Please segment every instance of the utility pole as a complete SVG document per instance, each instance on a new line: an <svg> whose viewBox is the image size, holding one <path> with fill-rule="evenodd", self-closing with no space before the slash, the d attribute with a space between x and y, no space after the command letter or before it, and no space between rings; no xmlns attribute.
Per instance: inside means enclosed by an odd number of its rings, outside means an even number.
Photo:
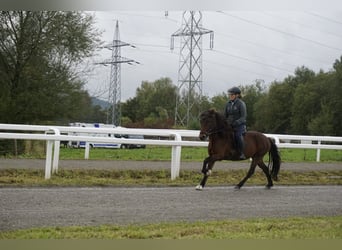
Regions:
<svg viewBox="0 0 342 250"><path fill-rule="evenodd" d="M111 59L98 64L106 65L111 65L110 78L109 90L108 97L108 102L110 103L110 107L107 111L107 124L112 124L116 126L121 126L121 63L136 64L141 64L134 60L122 57L121 56L121 47L125 46L129 46L135 48L135 46L121 41L120 42L119 24L117 20L112 44L104 47L112 51L112 55Z"/></svg>
<svg viewBox="0 0 342 250"><path fill-rule="evenodd" d="M180 45L180 52L177 90L178 90L176 103L175 120L175 125L185 126L188 127L190 121L196 120L198 115L194 109L196 105L201 101L202 93L202 35L206 34L210 34L210 48L213 49L213 31L206 29L202 27L202 13L199 11L184 11L182 17L182 27L171 36L171 50L174 50L174 37L180 37L181 40Z"/></svg>

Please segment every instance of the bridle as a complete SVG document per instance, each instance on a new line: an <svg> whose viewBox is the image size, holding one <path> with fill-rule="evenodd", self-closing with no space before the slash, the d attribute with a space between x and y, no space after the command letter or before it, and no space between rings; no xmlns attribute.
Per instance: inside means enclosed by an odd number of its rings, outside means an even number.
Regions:
<svg viewBox="0 0 342 250"><path fill-rule="evenodd" d="M212 135L217 134L225 130L223 129L225 128L220 128L216 129L210 129L207 131L202 131L201 129L200 134L201 136L201 134L205 135L205 137L211 136Z"/></svg>
<svg viewBox="0 0 342 250"><path fill-rule="evenodd" d="M216 123L214 126L216 127L214 128L210 128L206 131L204 131L201 129L200 133L199 137L200 135L201 140L205 140L204 139L211 136L222 132L225 131L225 127L221 125ZM202 116L200 119L201 126L202 128ZM215 119L214 117L210 117L210 118ZM217 127L216 125L220 126L221 127Z"/></svg>

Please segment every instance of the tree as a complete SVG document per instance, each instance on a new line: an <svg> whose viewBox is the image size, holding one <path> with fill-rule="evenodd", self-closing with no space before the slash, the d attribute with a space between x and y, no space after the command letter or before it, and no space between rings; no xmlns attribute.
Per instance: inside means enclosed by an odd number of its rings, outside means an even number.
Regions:
<svg viewBox="0 0 342 250"><path fill-rule="evenodd" d="M310 134L315 135L332 135L333 127L333 123L330 121L333 121L333 112L328 105L322 103L322 107L321 112L319 112L317 116L316 115L313 119L312 118L308 124L308 131L310 131Z"/></svg>
<svg viewBox="0 0 342 250"><path fill-rule="evenodd" d="M78 78L75 69L84 57L91 56L99 41L97 37L99 33L93 28L93 19L90 15L78 12L44 11L0 11L0 122L7 123L21 123L48 124L65 123L71 120L86 117L91 109L90 95L83 88L83 84ZM5 153L12 148L10 143L5 143L0 146L0 151ZM23 150L22 144L18 144L18 149Z"/></svg>
<svg viewBox="0 0 342 250"><path fill-rule="evenodd" d="M304 67L296 69L295 73L295 77L292 77L288 82L293 88L293 100L291 100L291 115L290 132L296 134L309 134L308 128L308 124L311 119L320 111L320 107L317 103L320 93L319 89L320 81L323 80L324 82L324 74L320 74L320 76L316 76L314 72ZM322 78L318 81L316 79L318 78Z"/></svg>
<svg viewBox="0 0 342 250"><path fill-rule="evenodd" d="M219 112L223 113L224 112L224 108L226 104L229 99L227 93L223 92L222 93L212 97L211 100L211 107L209 108L213 108Z"/></svg>
<svg viewBox="0 0 342 250"><path fill-rule="evenodd" d="M342 93L342 55L338 61L337 59L333 65L333 72L331 75L331 84L327 90L330 94L329 103L329 107L332 112L333 119L332 120L333 127L333 131L331 131L331 135L340 136L342 136L342 98L341 99Z"/></svg>
<svg viewBox="0 0 342 250"><path fill-rule="evenodd" d="M259 99L254 108L255 128L261 131L269 133L285 133L289 127L291 111L289 105L291 104L292 94L292 89L289 84L278 82L273 82L270 86L268 94Z"/></svg>
<svg viewBox="0 0 342 250"><path fill-rule="evenodd" d="M245 102L247 109L247 125L248 129L255 129L256 118L255 117L254 107L258 100L262 99L266 96L265 92L266 88L264 81L260 80L256 80L254 84L246 86L241 86L241 89L243 97L242 97L244 102Z"/></svg>
<svg viewBox="0 0 342 250"><path fill-rule="evenodd" d="M187 129L198 130L200 129L199 117L200 113L212 107L211 103L208 96L203 95L199 97L197 93L193 93L193 96L194 104L190 111L191 113L190 119L188 124Z"/></svg>
<svg viewBox="0 0 342 250"><path fill-rule="evenodd" d="M0 112L0 121L10 123L39 123L67 119L86 111L84 104L90 104L84 100L90 96L83 89L83 83L78 80L75 69L84 57L91 56L99 41L97 37L98 33L93 27L93 19L90 15L78 12L44 11L1 11L0 16L0 95L1 99Z"/></svg>
<svg viewBox="0 0 342 250"><path fill-rule="evenodd" d="M254 122L251 126L253 129L262 132L268 132L269 127L268 126L268 120L269 115L268 104L268 99L269 97L267 92L263 97L256 101L253 106L253 113L255 118Z"/></svg>
<svg viewBox="0 0 342 250"><path fill-rule="evenodd" d="M295 69L294 76L289 76L283 81L286 82L287 82L292 89L298 88L296 87L299 85L305 83L309 81L315 77L315 72L311 70L304 66L300 66L302 67L298 67Z"/></svg>
<svg viewBox="0 0 342 250"><path fill-rule="evenodd" d="M326 78L325 74L320 74L320 75L308 82L300 84L295 91L292 106L291 127L290 132L294 134L301 134L305 135L310 134L308 126L309 122L316 117L317 117L321 110L321 101L325 100L326 96L321 94L324 87Z"/></svg>
<svg viewBox="0 0 342 250"><path fill-rule="evenodd" d="M302 87L306 83L311 81L315 78L315 73L305 67L298 67L295 71L294 76L289 76L281 82L275 82L271 83L269 90L267 94L260 95L260 99L255 103L253 111L254 111L253 118L255 122L254 128L261 131L269 133L289 133L291 130L291 126L294 122L294 116L298 115L300 117L299 113L303 111L299 110L297 105L301 105L299 93L296 98L295 93L297 93L297 89ZM296 100L296 106L294 103L294 97Z"/></svg>
<svg viewBox="0 0 342 250"><path fill-rule="evenodd" d="M123 120L128 121L134 123L138 121L137 117L138 111L138 101L136 97L132 98L129 98L126 102L122 103L122 123L123 121ZM125 124L124 122L123 124Z"/></svg>
<svg viewBox="0 0 342 250"><path fill-rule="evenodd" d="M172 84L171 78L161 78L153 82L143 81L140 87L136 91L136 96L128 100L122 107L122 114L130 119L134 123L147 123L139 126L145 126L152 127L156 124L163 127L168 126L173 123L174 114L175 110L176 90L176 86Z"/></svg>

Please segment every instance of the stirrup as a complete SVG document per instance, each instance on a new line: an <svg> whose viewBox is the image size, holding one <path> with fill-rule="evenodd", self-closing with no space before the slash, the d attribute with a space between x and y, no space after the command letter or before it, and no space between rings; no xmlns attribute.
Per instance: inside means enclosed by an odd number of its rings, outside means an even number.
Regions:
<svg viewBox="0 0 342 250"><path fill-rule="evenodd" d="M246 157L242 152L239 157L240 160L245 160L246 158Z"/></svg>

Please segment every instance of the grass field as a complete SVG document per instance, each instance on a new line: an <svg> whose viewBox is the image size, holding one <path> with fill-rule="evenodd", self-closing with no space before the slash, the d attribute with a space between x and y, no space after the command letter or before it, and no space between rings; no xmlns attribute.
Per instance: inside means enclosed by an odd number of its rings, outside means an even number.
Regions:
<svg viewBox="0 0 342 250"><path fill-rule="evenodd" d="M156 161L171 160L171 147L160 147L147 145L146 149L104 149L96 148L90 150L90 159L115 160L145 160ZM279 149L282 161L287 162L316 162L316 150L312 149ZM203 147L182 147L181 154L181 161L203 161L204 158L208 156L207 148ZM84 159L85 149L69 148L61 148L60 153L60 159ZM342 162L342 150L321 150L321 156L320 158L321 162ZM20 158L45 158L45 152L42 151L39 153L35 151L35 153L29 153L18 156ZM6 156L10 158L14 156L8 155ZM268 155L265 158L266 161L268 159Z"/></svg>
<svg viewBox="0 0 342 250"><path fill-rule="evenodd" d="M23 230L19 230L8 232L0 232L0 240L3 239L342 239L342 216L336 217L282 218L265 219L229 220L187 223L183 222L119 226L121 225L83 226L38 228Z"/></svg>
<svg viewBox="0 0 342 250"><path fill-rule="evenodd" d="M183 170L180 171L180 177L175 180L171 180L171 175L170 170L84 170L80 169L72 170L61 170L56 174L52 175L51 179L47 180L44 179L44 170L6 169L0 171L0 187L11 186L11 187L36 186L58 186L62 187L67 186L142 186L146 187L159 186L193 186L197 185L202 177L202 175L199 171ZM342 185L342 169L334 171L307 171L303 172L285 171L281 171L279 177L281 179L273 184L277 185ZM213 186L217 185L224 186L231 186L236 185L245 175L247 170L240 170L214 171L208 181L208 185ZM266 185L266 180L264 174L259 170L247 181L246 185Z"/></svg>
<svg viewBox="0 0 342 250"><path fill-rule="evenodd" d="M171 160L171 147L167 147L147 146L147 149L137 149L133 150L125 149L90 149L90 156L91 159L136 160L151 160L155 161L164 160ZM280 152L283 161L289 162L316 161L316 150L312 149L281 149ZM207 148L199 147L182 147L181 160L184 161L201 161L208 156ZM321 161L324 162L342 162L342 150L321 150ZM84 159L84 150L80 149L61 149L61 159ZM268 156L266 156L267 160Z"/></svg>

